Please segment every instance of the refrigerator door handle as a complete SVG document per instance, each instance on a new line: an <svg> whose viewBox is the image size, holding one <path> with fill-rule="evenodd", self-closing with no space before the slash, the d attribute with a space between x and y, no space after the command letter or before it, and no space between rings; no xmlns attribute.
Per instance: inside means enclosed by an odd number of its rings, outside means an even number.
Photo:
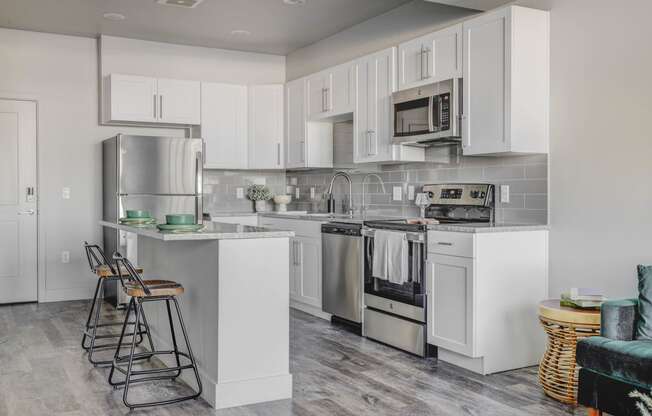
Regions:
<svg viewBox="0 0 652 416"><path fill-rule="evenodd" d="M202 178L203 174L203 157L202 152L196 152L195 169L195 182L196 204L196 221L199 225L203 223L203 182Z"/></svg>

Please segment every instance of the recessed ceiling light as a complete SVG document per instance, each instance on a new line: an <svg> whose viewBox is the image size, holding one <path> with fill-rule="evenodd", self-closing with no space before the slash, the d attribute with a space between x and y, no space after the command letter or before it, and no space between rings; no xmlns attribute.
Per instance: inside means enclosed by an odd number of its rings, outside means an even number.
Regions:
<svg viewBox="0 0 652 416"><path fill-rule="evenodd" d="M202 2L205 0L157 0L155 1L159 4L170 6L190 8L194 8Z"/></svg>
<svg viewBox="0 0 652 416"><path fill-rule="evenodd" d="M234 30L230 32L231 36L234 36L243 37L251 35L251 32L247 30Z"/></svg>
<svg viewBox="0 0 652 416"><path fill-rule="evenodd" d="M106 19L116 21L121 21L126 19L125 15L119 13L107 12L109 13L104 13L103 16Z"/></svg>
<svg viewBox="0 0 652 416"><path fill-rule="evenodd" d="M304 5L306 2L306 0L283 0L283 3L294 6Z"/></svg>

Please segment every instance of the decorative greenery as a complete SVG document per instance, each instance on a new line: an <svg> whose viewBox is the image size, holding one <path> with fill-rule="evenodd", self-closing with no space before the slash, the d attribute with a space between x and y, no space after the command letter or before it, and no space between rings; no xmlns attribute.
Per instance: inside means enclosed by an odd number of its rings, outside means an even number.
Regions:
<svg viewBox="0 0 652 416"><path fill-rule="evenodd" d="M273 196L270 190L266 186L262 185L251 185L248 189L247 196L250 200L255 201L265 201L270 200Z"/></svg>
<svg viewBox="0 0 652 416"><path fill-rule="evenodd" d="M637 390L635 390L629 393L629 397L640 400L636 404L636 405L640 412L641 416L652 416L652 396L642 393Z"/></svg>

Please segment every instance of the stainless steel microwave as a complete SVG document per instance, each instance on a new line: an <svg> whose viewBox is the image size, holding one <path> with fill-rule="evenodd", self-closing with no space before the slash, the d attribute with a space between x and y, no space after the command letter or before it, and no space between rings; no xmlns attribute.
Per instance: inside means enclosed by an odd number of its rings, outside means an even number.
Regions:
<svg viewBox="0 0 652 416"><path fill-rule="evenodd" d="M392 95L394 124L393 133L393 143L417 146L428 146L440 143L442 144L461 141L461 122L460 118L462 102L462 79L451 79L443 81L410 89L396 92Z"/></svg>

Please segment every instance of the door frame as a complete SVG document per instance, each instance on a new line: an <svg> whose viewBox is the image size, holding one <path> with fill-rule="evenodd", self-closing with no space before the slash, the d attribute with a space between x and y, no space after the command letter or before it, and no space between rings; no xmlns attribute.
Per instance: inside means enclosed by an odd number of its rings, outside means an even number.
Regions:
<svg viewBox="0 0 652 416"><path fill-rule="evenodd" d="M37 303L41 303L45 301L45 277L44 273L45 269L44 247L40 245L46 240L42 234L41 219L41 206L40 169L40 150L39 146L40 140L40 106L41 96L33 94L25 94L14 92L0 90L0 100L14 101L33 102L36 107L36 185L37 193L36 208L37 218L36 225L37 229L36 234L36 243L37 251L36 255L37 283Z"/></svg>

